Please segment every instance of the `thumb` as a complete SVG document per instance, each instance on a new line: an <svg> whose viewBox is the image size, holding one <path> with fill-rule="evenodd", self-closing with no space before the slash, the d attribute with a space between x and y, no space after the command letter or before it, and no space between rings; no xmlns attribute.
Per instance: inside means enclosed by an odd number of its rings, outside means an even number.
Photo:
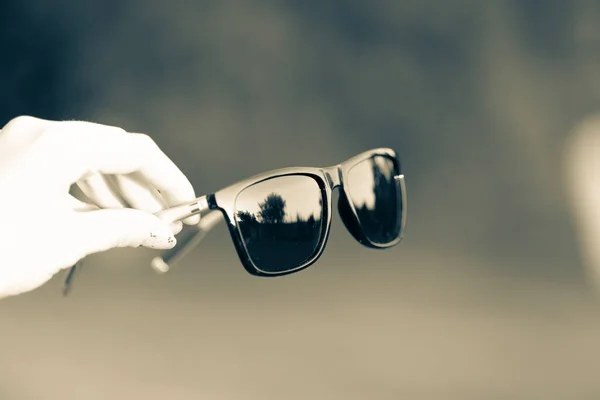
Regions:
<svg viewBox="0 0 600 400"><path fill-rule="evenodd" d="M77 246L84 256L118 247L136 247L143 246L158 249L169 249L175 246L176 240L170 225L152 214L135 209L101 209L101 210L77 212L76 223L79 232L75 240Z"/></svg>

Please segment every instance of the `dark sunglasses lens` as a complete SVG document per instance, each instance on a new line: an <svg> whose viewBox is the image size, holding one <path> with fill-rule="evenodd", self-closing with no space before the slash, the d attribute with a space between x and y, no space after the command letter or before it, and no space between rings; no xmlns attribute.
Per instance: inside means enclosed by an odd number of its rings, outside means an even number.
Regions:
<svg viewBox="0 0 600 400"><path fill-rule="evenodd" d="M323 193L316 180L308 176L300 175L291 175L266 180L245 189L238 195L235 204L236 221L249 256L255 267L266 273L281 273L297 268L309 260L317 248L323 227Z"/></svg>
<svg viewBox="0 0 600 400"><path fill-rule="evenodd" d="M385 156L375 156L356 165L349 171L346 189L357 213L358 219L364 234L371 242L383 245L393 242L400 235L402 206L401 191L399 185L394 178L398 173L392 159Z"/></svg>

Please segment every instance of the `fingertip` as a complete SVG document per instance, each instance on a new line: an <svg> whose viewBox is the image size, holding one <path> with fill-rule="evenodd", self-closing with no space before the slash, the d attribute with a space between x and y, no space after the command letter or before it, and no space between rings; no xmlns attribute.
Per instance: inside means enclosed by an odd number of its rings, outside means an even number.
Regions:
<svg viewBox="0 0 600 400"><path fill-rule="evenodd" d="M142 243L143 247L148 247L154 249L166 250L175 247L177 240L173 234L166 234L154 231L150 231Z"/></svg>
<svg viewBox="0 0 600 400"><path fill-rule="evenodd" d="M146 232L141 244L145 247L156 249L161 249L163 250L173 248L176 244L174 228L172 223L167 223L163 221L151 214L147 215L152 215L153 223Z"/></svg>
<svg viewBox="0 0 600 400"><path fill-rule="evenodd" d="M201 218L200 215L195 215L185 219L183 222L187 225L197 225L200 221Z"/></svg>

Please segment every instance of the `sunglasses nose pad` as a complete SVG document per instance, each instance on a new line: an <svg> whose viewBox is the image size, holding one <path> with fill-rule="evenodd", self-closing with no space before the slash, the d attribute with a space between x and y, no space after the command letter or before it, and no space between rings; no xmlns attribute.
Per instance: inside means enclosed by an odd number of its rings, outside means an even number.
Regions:
<svg viewBox="0 0 600 400"><path fill-rule="evenodd" d="M347 229L358 242L363 243L363 238L359 224L357 219L353 213L346 195L343 191L339 196L338 203L338 211L342 221Z"/></svg>

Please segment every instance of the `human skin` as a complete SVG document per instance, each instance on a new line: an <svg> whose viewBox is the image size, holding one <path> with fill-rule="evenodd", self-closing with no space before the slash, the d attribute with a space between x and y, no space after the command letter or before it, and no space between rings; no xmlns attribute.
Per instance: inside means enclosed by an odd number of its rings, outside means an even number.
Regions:
<svg viewBox="0 0 600 400"><path fill-rule="evenodd" d="M161 220L152 214L165 208L189 202L196 198L192 185L178 167L165 155L147 134L125 132L122 128L81 121L51 121L22 115L10 121L0 132L0 252L2 259L0 266L0 298L30 291L42 285L58 272L73 265L88 255L119 247L136 247L143 246L158 249L172 248L176 243L175 235L183 225ZM182 221L189 225L198 223L200 217L194 216ZM75 184L85 196L74 197L71 189Z"/></svg>

